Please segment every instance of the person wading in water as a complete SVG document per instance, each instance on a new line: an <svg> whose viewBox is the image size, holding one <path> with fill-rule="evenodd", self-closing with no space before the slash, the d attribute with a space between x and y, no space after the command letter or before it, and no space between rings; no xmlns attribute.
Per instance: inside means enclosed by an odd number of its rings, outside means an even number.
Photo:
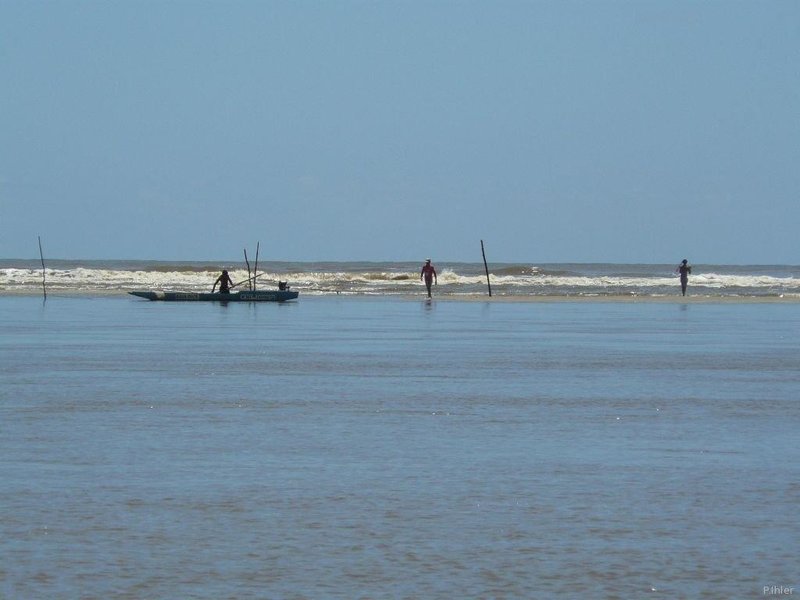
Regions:
<svg viewBox="0 0 800 600"><path fill-rule="evenodd" d="M431 263L431 259L427 259L421 270L420 279L424 279L427 290L428 298L431 298L431 287L432 283L438 284L437 274L435 269Z"/></svg>
<svg viewBox="0 0 800 600"><path fill-rule="evenodd" d="M688 283L688 275L691 274L691 267L688 263L687 259L683 259L682 263L676 268L676 272L680 272L680 279L681 283L682 295L685 297Z"/></svg>

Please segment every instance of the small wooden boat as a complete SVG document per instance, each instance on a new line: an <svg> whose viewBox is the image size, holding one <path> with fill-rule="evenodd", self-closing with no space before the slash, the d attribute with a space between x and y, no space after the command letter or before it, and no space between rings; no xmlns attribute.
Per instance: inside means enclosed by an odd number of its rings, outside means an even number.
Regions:
<svg viewBox="0 0 800 600"><path fill-rule="evenodd" d="M258 290L254 291L248 290L237 291L224 294L222 293L162 291L131 291L130 294L153 301L208 301L231 302L282 302L298 298L300 292L284 289L277 290Z"/></svg>

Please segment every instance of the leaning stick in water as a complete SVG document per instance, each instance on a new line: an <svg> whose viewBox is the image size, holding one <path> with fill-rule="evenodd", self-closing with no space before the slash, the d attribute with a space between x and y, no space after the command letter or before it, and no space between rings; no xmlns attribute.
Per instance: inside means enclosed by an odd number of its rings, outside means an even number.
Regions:
<svg viewBox="0 0 800 600"><path fill-rule="evenodd" d="M254 267L254 272L253 270L254 275L252 283L252 290L255 291L256 289L256 285L255 278L257 273L259 252L260 242L260 240L257 244L255 260Z"/></svg>
<svg viewBox="0 0 800 600"><path fill-rule="evenodd" d="M492 294L488 267L486 259L483 240L481 240L481 247L485 269L487 281L488 290L488 294L491 298Z"/></svg>
<svg viewBox="0 0 800 600"><path fill-rule="evenodd" d="M46 300L47 295L46 290L46 274L45 265L44 261L42 247L41 238L42 237L38 236L38 240L40 253L40 257L42 266L42 282L44 299Z"/></svg>
<svg viewBox="0 0 800 600"><path fill-rule="evenodd" d="M244 256L247 267L248 275L249 276L247 281L252 281L250 264L248 259L246 247L244 250ZM252 283L249 287L252 291Z"/></svg>

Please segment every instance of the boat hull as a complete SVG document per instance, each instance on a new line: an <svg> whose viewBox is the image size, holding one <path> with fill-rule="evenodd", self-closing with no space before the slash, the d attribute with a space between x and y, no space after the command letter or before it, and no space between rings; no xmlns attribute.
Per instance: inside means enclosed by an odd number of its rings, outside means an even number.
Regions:
<svg viewBox="0 0 800 600"><path fill-rule="evenodd" d="M131 291L129 294L152 301L207 301L230 302L282 302L298 298L299 292L286 290L258 290L256 291L242 291L225 294L221 293L185 292L141 291Z"/></svg>

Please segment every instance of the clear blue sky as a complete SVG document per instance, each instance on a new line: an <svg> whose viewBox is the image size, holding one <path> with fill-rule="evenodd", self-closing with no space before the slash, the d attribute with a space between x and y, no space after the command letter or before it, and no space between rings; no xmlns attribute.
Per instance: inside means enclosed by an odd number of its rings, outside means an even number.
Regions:
<svg viewBox="0 0 800 600"><path fill-rule="evenodd" d="M675 262L684 257L698 263L800 263L800 1L471 2L438 1L358 2L0 1L0 258L37 257L39 234L50 258L234 259L260 239L263 260L480 260L480 238L485 240L490 262Z"/></svg>

